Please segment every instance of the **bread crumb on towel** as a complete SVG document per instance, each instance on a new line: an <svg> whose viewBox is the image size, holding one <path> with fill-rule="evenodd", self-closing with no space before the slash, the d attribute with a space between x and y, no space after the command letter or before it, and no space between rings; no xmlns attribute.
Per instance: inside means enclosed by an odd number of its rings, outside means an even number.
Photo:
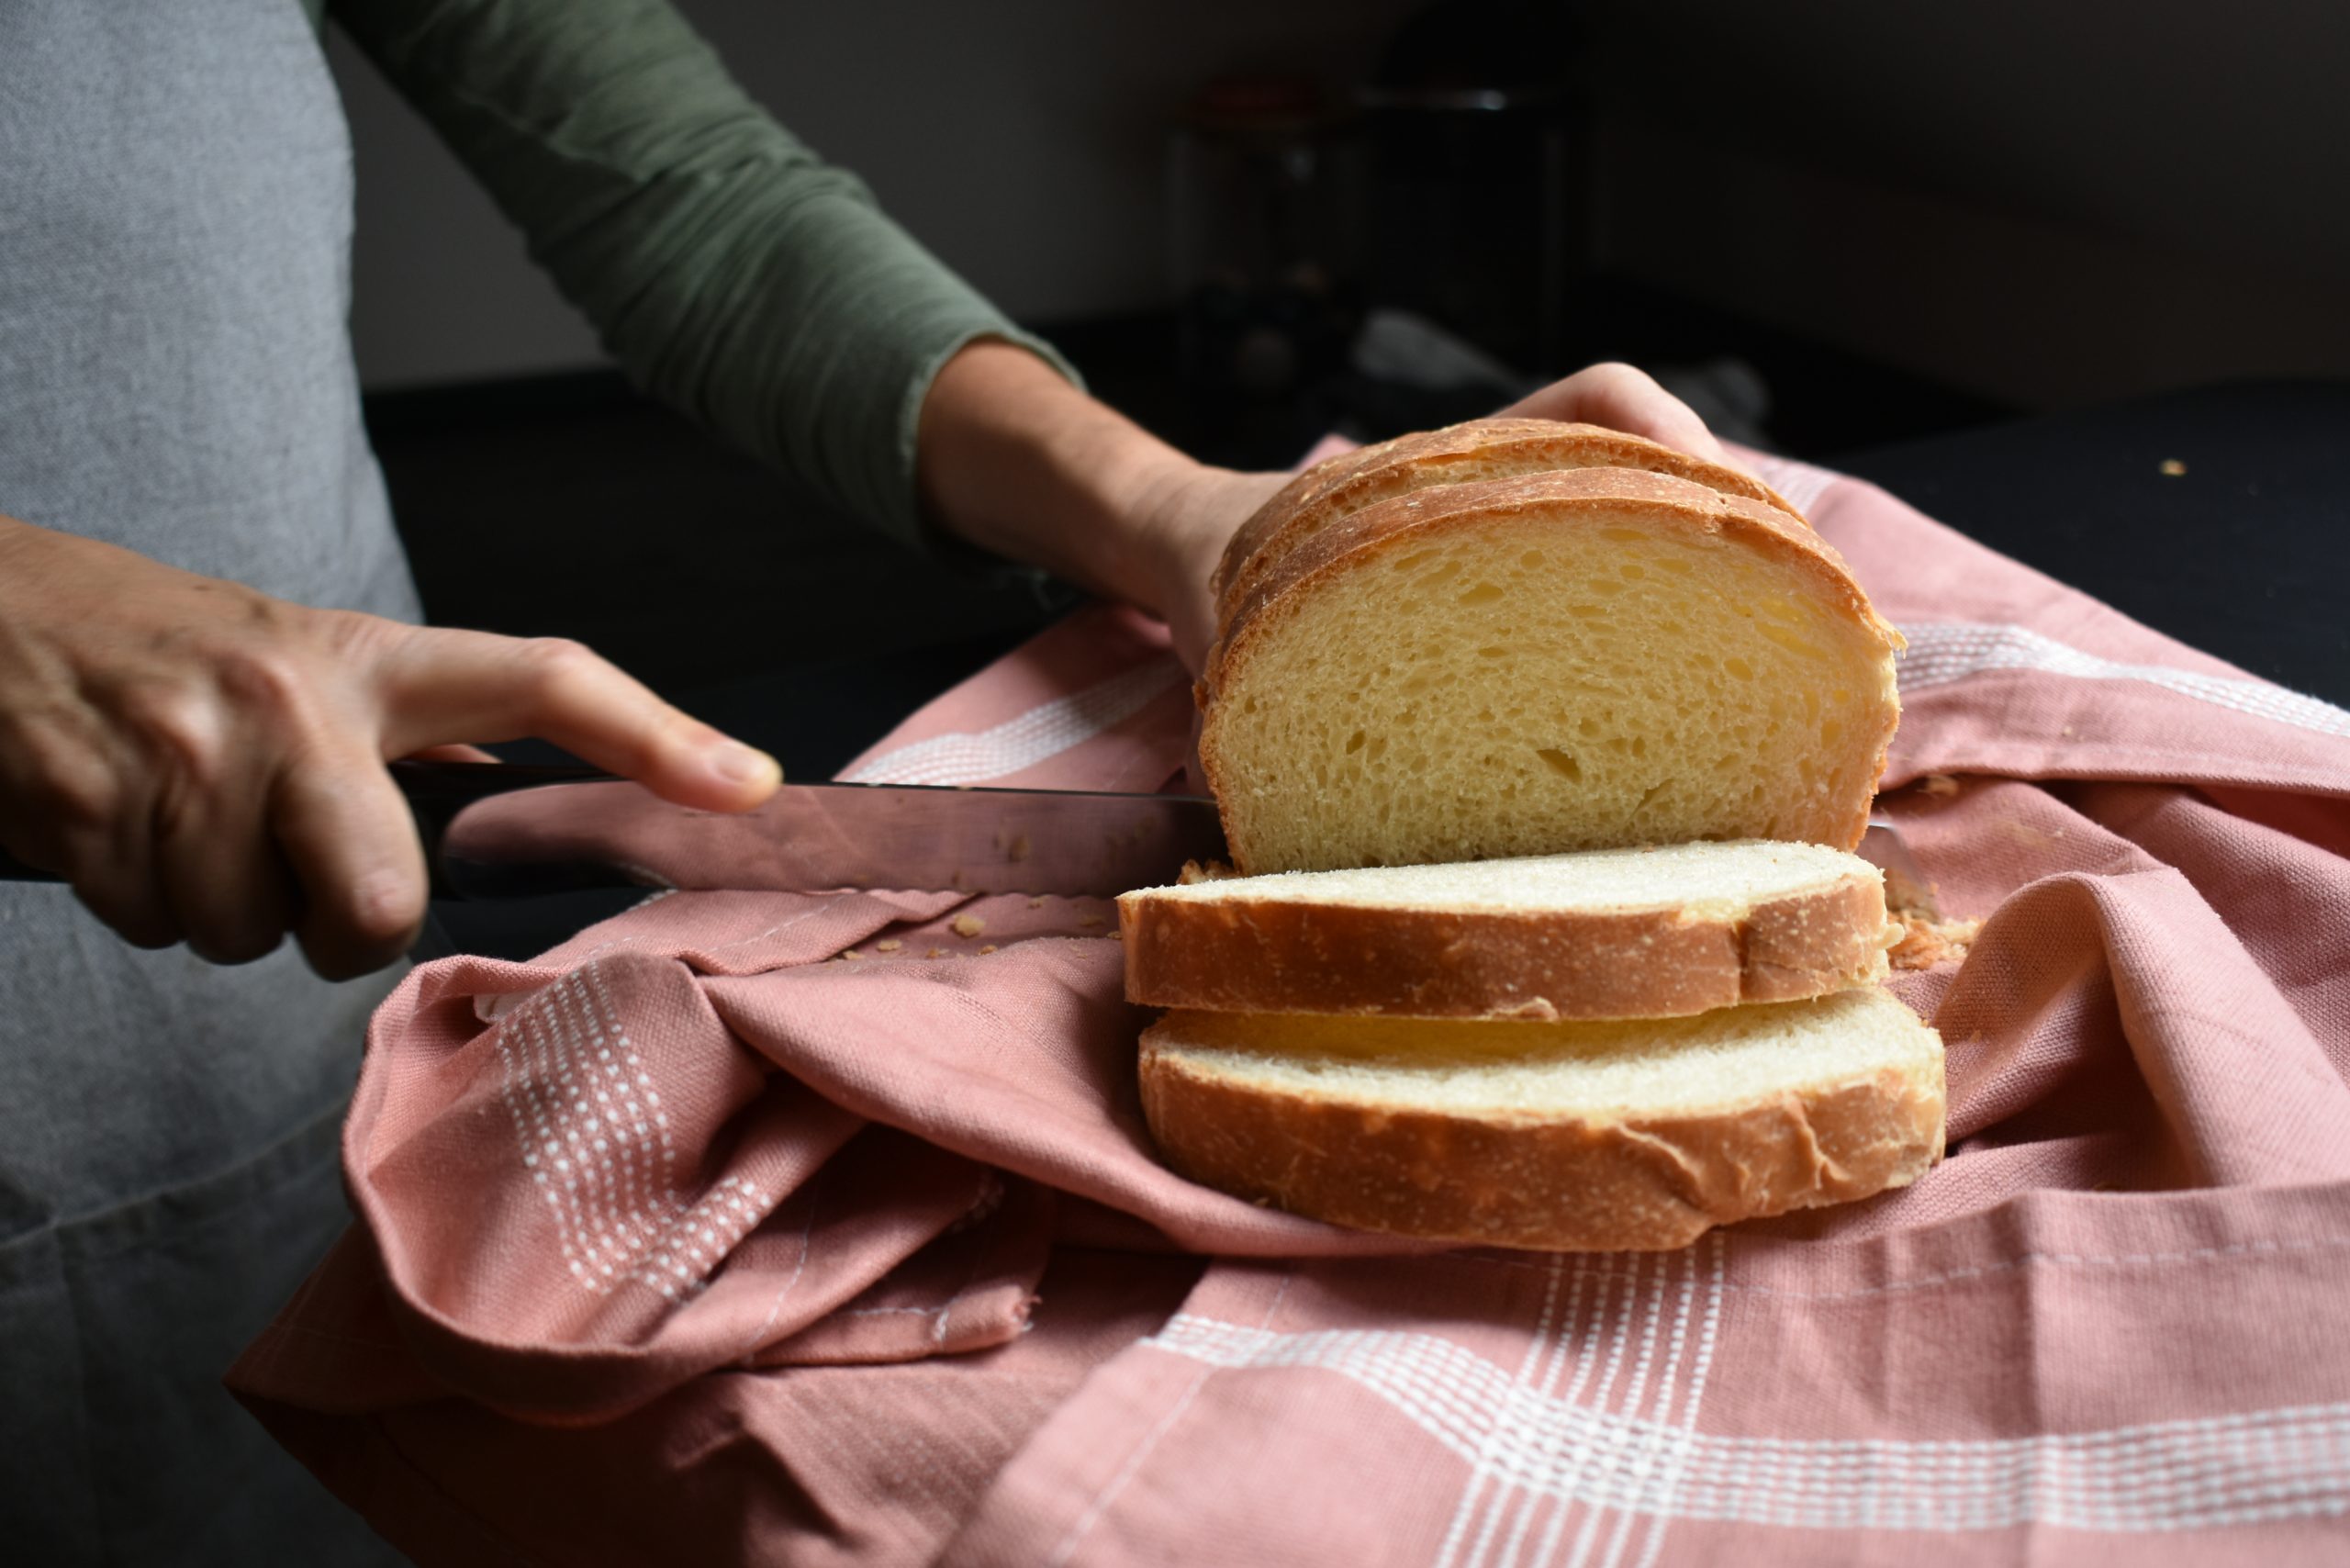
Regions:
<svg viewBox="0 0 2350 1568"><path fill-rule="evenodd" d="M885 938L875 943L875 949L879 952L893 952L901 949L902 946L901 940L895 938Z"/></svg>
<svg viewBox="0 0 2350 1568"><path fill-rule="evenodd" d="M982 918L967 913L956 916L950 923L951 928L956 934L966 938L977 937L986 931L986 924Z"/></svg>
<svg viewBox="0 0 2350 1568"><path fill-rule="evenodd" d="M1935 919L1910 909L1893 910L1893 917L1902 928L1902 935L1886 955L1890 965L1896 970L1924 970L1946 962L1963 961L1984 924L1981 919Z"/></svg>

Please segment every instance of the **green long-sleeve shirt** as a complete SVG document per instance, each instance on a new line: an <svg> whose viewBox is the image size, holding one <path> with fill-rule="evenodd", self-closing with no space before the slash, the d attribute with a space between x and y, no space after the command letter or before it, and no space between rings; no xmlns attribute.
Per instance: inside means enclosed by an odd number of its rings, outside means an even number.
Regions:
<svg viewBox="0 0 2350 1568"><path fill-rule="evenodd" d="M923 536L912 479L921 401L940 365L976 337L1022 342L1071 374L1047 346L1025 334L881 213L856 176L825 163L751 101L681 17L663 0L303 0L315 20L330 15L438 132L527 237L531 254L597 328L607 349L648 391L902 539Z"/></svg>

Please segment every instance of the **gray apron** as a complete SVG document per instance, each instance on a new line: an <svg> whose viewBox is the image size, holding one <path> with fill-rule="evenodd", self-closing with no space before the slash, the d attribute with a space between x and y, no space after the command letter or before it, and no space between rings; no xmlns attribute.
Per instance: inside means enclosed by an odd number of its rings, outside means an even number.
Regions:
<svg viewBox="0 0 2350 1568"><path fill-rule="evenodd" d="M417 604L362 428L347 331L352 163L345 123L316 37L297 0L0 0L0 512L112 543L297 601L413 618ZM0 1558L18 1562L373 1562L390 1555L220 1391L218 1378L345 1224L334 1142L369 1012L390 980L332 987L311 978L293 947L241 969L127 947L55 889L0 886Z"/></svg>

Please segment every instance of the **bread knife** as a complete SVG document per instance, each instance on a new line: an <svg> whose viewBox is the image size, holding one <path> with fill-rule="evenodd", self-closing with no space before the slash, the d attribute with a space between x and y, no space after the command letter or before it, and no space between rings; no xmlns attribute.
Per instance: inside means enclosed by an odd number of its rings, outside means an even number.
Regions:
<svg viewBox="0 0 2350 1568"><path fill-rule="evenodd" d="M873 889L1104 896L1174 880L1186 860L1221 857L1225 844L1214 801L1187 796L881 784L786 783L758 810L731 815L666 803L637 785L586 767L404 760L387 766L417 820L436 899L508 899L599 888L635 887L811 891ZM58 877L0 855L0 880L57 881Z"/></svg>
<svg viewBox="0 0 2350 1568"><path fill-rule="evenodd" d="M509 899L591 889L641 887L810 891L848 888L1104 896L1173 881L1185 862L1224 858L1225 845L1214 801L1193 796L887 784L786 783L758 810L730 815L666 803L637 785L586 767L401 760L387 767L415 816L436 898ZM1873 816L1859 852L1886 873L1888 902L1933 914L1932 890L1889 818ZM0 854L0 880L56 881L58 877Z"/></svg>
<svg viewBox="0 0 2350 1568"><path fill-rule="evenodd" d="M1896 821L1879 812L1871 816L1857 853L1878 868L1884 876L1886 899L1889 911L1907 911L1931 920L1940 918L1934 883L1928 879L1905 842Z"/></svg>

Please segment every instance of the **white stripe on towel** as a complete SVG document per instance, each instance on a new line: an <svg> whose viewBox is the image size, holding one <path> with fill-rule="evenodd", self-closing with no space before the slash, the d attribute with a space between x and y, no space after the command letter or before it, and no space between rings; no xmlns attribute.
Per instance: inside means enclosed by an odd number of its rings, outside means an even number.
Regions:
<svg viewBox="0 0 2350 1568"><path fill-rule="evenodd" d="M2259 679L2210 675L2158 666L2124 664L2101 658L2017 624L1953 622L1902 626L1909 646L1897 666L1903 696L1992 671L2026 670L2083 679L2141 681L2178 695L2263 719L2339 738L2350 738L2350 713L2322 700Z"/></svg>
<svg viewBox="0 0 2350 1568"><path fill-rule="evenodd" d="M1695 1408L1666 1422L1537 1393L1465 1348L1435 1335L1382 1329L1280 1334L1180 1315L1146 1345L1220 1370L1315 1369L1340 1376L1374 1394L1462 1461L1515 1487L1570 1503L1666 1519L1714 1520L1795 1529L1949 1533L2008 1529L2030 1521L2086 1532L2125 1534L2221 1528L2288 1519L2350 1516L2350 1404L2292 1406L2079 1432L2001 1439L1921 1440L1724 1437L1695 1431Z"/></svg>
<svg viewBox="0 0 2350 1568"><path fill-rule="evenodd" d="M875 756L842 778L844 782L932 785L971 784L1021 771L1084 742L1117 724L1187 678L1172 656L1157 657L1070 695L1046 701L990 729L974 733L950 732L897 747Z"/></svg>

